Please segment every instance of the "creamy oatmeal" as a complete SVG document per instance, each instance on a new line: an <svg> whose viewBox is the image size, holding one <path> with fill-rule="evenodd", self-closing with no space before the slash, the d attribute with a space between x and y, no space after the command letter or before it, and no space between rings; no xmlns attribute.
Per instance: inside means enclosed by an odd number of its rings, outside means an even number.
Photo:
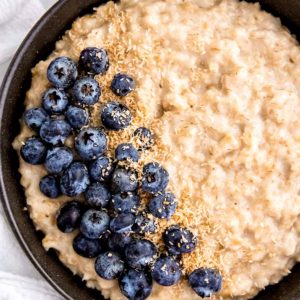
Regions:
<svg viewBox="0 0 300 300"><path fill-rule="evenodd" d="M100 103L93 108L93 125L100 125L99 108L106 101L118 98L109 90L109 83L117 72L125 72L132 75L137 81L136 91L120 101L128 105L134 117L133 125L120 133L109 133L110 149L121 141L128 141L136 126L145 125L155 132L157 141L155 148L142 157L143 162L155 160L160 161L170 174L170 187L179 200L177 212L170 221L159 220L159 232L148 237L157 243L161 243L161 232L170 224L177 223L190 228L199 240L195 251L183 257L183 269L186 275L197 267L214 267L219 269L223 277L223 289L213 299L250 299L267 285L278 282L300 258L300 198L299 194L300 178L300 49L296 41L278 20L260 9L259 4L249 4L235 0L124 0L119 4L109 3L96 9L94 14L85 16L75 21L72 27L56 45L56 49L48 59L37 64L32 71L32 84L25 101L26 108L40 106L42 92L49 86L46 75L47 66L54 57L64 55L76 60L83 49L90 46L104 47L108 52L112 64L105 76L96 76L103 90ZM62 262L86 281L88 287L99 289L105 297L113 300L126 299L120 292L117 281L106 281L97 276L94 270L94 260L77 256L72 247L72 241L76 233L65 234L57 230L55 216L61 204L71 198L63 196L54 201L46 197L39 191L39 181L46 173L44 166L32 166L20 159L21 183L25 189L30 215L37 229L43 231L45 235L43 242L45 249L56 248ZM176 299L187 300L200 299L184 281L172 287L155 286L149 299ZM22 143L34 133L22 124L22 130L14 142L14 149L19 150Z"/></svg>

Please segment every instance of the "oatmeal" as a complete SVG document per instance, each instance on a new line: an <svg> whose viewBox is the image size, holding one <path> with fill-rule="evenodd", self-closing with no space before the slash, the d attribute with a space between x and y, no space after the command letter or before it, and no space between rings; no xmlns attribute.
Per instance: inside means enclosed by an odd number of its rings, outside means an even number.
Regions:
<svg viewBox="0 0 300 300"><path fill-rule="evenodd" d="M26 109L40 106L42 93L50 86L46 75L48 66L55 57L64 56L77 60L82 50L91 46L107 49L111 66L104 75L100 74L95 76L102 89L100 101L90 108L92 126L101 126L99 112L103 104L116 99L130 108L132 115L132 125L121 131L108 133L108 147L114 150L117 145L131 141L134 131L140 126L145 126L155 133L156 142L152 149L141 155L141 162L159 161L168 172L170 180L169 188L178 200L177 210L170 220L159 219L157 232L145 236L159 246L162 242L162 234L169 225L178 224L188 228L199 239L195 250L182 258L182 271L186 276L199 267L217 268L223 276L223 288L213 299L250 299L268 285L278 282L300 258L299 223L300 203L299 189L300 179L300 163L299 158L300 138L300 49L297 42L276 18L260 10L259 5L231 0L124 0L119 4L109 3L96 9L94 14L79 18L56 45L55 50L47 60L39 62L32 70L32 84L25 100ZM105 297L113 300L126 299L121 293L116 280L108 281L97 276L94 268L95 260L78 256L73 249L72 242L77 232L64 234L56 227L56 213L63 203L73 198L62 196L54 200L40 193L39 185L41 178L47 174L44 165L30 165L20 159L21 184L24 188L31 217L37 229L44 232L43 247L56 249L62 262L86 281L88 287L99 289ZM200 299L183 279L176 286L166 287L154 284L150 299ZM109 87L116 73L129 73L136 81L136 90L125 97L117 97ZM25 140L34 133L22 123L20 135L14 140L14 149L19 150ZM65 143L72 148L73 141L70 137Z"/></svg>

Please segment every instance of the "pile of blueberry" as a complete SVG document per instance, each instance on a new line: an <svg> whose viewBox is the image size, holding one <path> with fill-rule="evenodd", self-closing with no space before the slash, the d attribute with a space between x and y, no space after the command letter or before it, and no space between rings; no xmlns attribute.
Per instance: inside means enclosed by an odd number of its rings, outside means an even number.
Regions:
<svg viewBox="0 0 300 300"><path fill-rule="evenodd" d="M145 233L154 233L156 229L155 217L169 219L175 212L177 204L174 194L166 191L169 180L169 174L160 164L153 162L144 165L140 181L133 162L138 162L141 152L151 148L154 142L153 135L149 129L141 127L134 131L133 138L137 140L137 148L131 143L122 143L115 148L115 158L107 157L107 135L110 130L120 131L131 124L132 116L128 107L116 101L110 101L102 106L100 113L103 128L89 127L89 115L88 108L98 102L101 95L101 87L93 76L99 74L104 75L109 67L108 53L104 49L86 48L81 53L78 65L68 57L58 57L51 62L47 71L48 80L52 85L42 96L42 107L28 109L24 114L24 122L37 133L25 141L20 151L22 158L28 163L33 165L44 164L48 174L40 180L40 191L50 198L56 198L63 194L73 198L84 193L85 203L76 200L72 200L64 204L57 213L57 226L63 233L70 233L79 228L79 234L73 239L73 248L78 255L89 258L95 258L95 271L100 277L109 280L118 278L121 291L129 300L144 300L150 295L152 288L152 279L162 286L170 286L175 284L183 277L179 259L182 254L191 252L196 248L197 240L190 230L176 225L169 226L163 234L165 249L159 249L150 241L145 238ZM191 273L188 279L189 283L196 293L202 297L207 297L221 289L221 275L214 269L200 268ZM135 89L135 80L126 74L116 74L111 83L111 90L119 97L125 96ZM145 210L141 208L139 189L149 194L151 198ZM66 139L74 134L74 150L64 145Z"/></svg>

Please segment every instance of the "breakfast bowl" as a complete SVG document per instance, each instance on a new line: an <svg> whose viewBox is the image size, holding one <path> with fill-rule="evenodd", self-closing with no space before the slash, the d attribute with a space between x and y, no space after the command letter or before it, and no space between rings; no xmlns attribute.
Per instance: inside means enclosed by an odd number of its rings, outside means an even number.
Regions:
<svg viewBox="0 0 300 300"><path fill-rule="evenodd" d="M18 158L12 147L13 140L20 131L19 121L24 111L23 100L31 82L31 70L41 59L46 59L53 50L55 43L70 26L76 18L93 12L93 8L107 2L96 0L78 1L62 0L52 7L33 28L23 42L13 59L2 84L0 96L1 138L0 143L1 147L0 154L1 174L0 178L1 188L1 196L4 208L12 228L18 240L28 257L39 271L58 292L67 299L103 299L100 292L87 288L81 278L72 274L59 260L54 250L45 251L42 245L43 234L35 229L26 209L26 201L23 189L20 184L20 176L18 172ZM253 299L300 299L300 265L295 265L290 274L284 278L277 284L268 287ZM289 1L288 6L285 0L272 1L268 0L259 1L263 9L281 18L283 24L289 28L292 33L298 36L300 28L300 5L298 1Z"/></svg>

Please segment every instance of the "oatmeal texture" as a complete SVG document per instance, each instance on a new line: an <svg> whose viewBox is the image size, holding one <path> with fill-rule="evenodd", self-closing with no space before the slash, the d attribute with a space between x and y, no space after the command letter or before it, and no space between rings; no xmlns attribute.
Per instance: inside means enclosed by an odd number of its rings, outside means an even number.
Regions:
<svg viewBox="0 0 300 300"><path fill-rule="evenodd" d="M235 0L124 0L119 4L109 3L96 9L93 15L84 16L75 21L72 27L56 45L55 50L47 60L39 62L32 70L32 84L25 101L26 108L41 106L41 93L49 86L46 75L47 66L54 57L65 55L77 60L82 49L91 46L107 48L111 62L108 74L95 76L104 91L99 103L91 109L93 125L100 125L99 109L104 102L117 99L129 106L134 117L133 125L121 132L108 132L111 152L118 143L129 141L135 128L146 125L156 133L156 146L142 157L142 162L160 161L170 174L170 188L179 199L178 210L169 223L163 219L159 224L159 232L147 238L161 244L161 233L168 225L176 223L188 227L198 236L198 246L194 252L183 256L183 269L186 274L201 266L218 268L224 277L223 289L213 299L249 299L269 284L278 282L300 258L300 195L300 49L296 41L286 29L282 27L279 20L260 10L259 4L249 4ZM39 181L46 173L44 166L32 166L20 159L21 183L25 189L30 215L37 229L43 231L45 235L43 242L45 249L56 248L62 262L86 281L88 287L99 289L105 297L114 300L126 299L120 292L117 281L107 281L98 277L94 270L94 260L78 256L72 249L72 240L77 233L65 234L56 228L55 215L61 204L71 199L63 196L55 200L48 199L39 190ZM199 298L184 280L174 287L162 287L155 284L153 292L149 299L170 299L195 300ZM109 89L110 82L117 72L124 72L134 77L138 83L136 91L124 98L117 98ZM21 132L14 142L14 148L19 150L25 139L34 133L21 122Z"/></svg>

